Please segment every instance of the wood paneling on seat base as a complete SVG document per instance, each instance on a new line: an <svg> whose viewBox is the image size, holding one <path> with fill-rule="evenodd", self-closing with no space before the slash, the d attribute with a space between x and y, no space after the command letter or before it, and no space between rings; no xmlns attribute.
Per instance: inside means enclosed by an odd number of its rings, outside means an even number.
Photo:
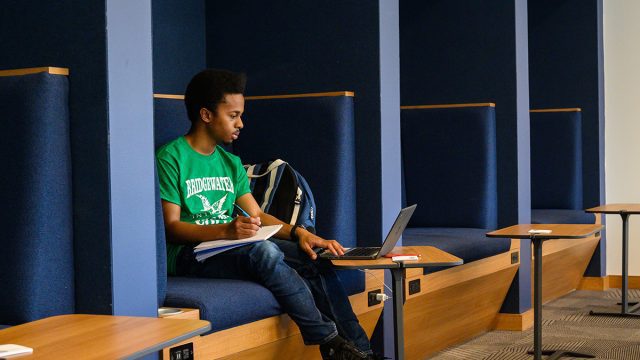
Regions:
<svg viewBox="0 0 640 360"><path fill-rule="evenodd" d="M605 276L606 277L583 277L579 284L577 289L580 290L603 291L607 290L611 287L610 285L610 281L609 277Z"/></svg>
<svg viewBox="0 0 640 360"><path fill-rule="evenodd" d="M208 360L219 359L273 359L282 358L282 354L287 354L286 359L321 359L320 354L317 346L305 346L298 327L287 314L283 314L210 334L199 338L194 344L194 350L200 355L195 358ZM367 291L381 289L379 281L374 276L366 276L366 291L348 297L353 309L366 333L370 337L382 312L383 304L379 304L371 307L367 307ZM163 360L169 360L167 348L163 352ZM378 278L382 279L382 271L374 272Z"/></svg>
<svg viewBox="0 0 640 360"><path fill-rule="evenodd" d="M622 276L620 275L609 275L608 278L609 280L609 284L610 288L622 288ZM629 276L628 279L628 288L631 289L640 289L640 276Z"/></svg>
<svg viewBox="0 0 640 360"><path fill-rule="evenodd" d="M532 309L531 309L521 314L517 314L499 313L496 318L495 330L510 331L523 331L528 329L533 326L533 313Z"/></svg>
<svg viewBox="0 0 640 360"><path fill-rule="evenodd" d="M405 347L407 359L423 359L432 354L447 347L464 341L494 328L497 316L520 263L511 264L511 254L519 251L519 241L512 241L511 249L507 252L487 258L426 275L422 275L422 269L407 269L407 282L420 279L421 292L408 296L404 309L405 313Z"/></svg>
<svg viewBox="0 0 640 360"><path fill-rule="evenodd" d="M543 246L542 275L542 299L543 303L556 299L573 291L578 288L589 262L592 257L599 242L601 236L593 236L583 239L573 239L551 240L545 241ZM533 298L533 261L532 264L532 278L531 282L532 286L532 300Z"/></svg>

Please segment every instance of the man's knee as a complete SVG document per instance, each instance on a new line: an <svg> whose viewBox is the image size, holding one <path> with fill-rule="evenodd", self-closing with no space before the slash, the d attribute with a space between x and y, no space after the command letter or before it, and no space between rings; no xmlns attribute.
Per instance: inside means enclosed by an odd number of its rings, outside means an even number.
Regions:
<svg viewBox="0 0 640 360"><path fill-rule="evenodd" d="M268 265L276 263L283 260L284 256L282 252L277 246L272 243L268 241L261 241L254 244L249 254L251 260L255 263L263 265Z"/></svg>

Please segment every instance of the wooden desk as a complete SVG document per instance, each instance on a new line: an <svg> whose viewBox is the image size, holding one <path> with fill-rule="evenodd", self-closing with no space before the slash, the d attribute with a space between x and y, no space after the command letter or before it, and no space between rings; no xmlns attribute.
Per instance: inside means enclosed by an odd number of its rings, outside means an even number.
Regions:
<svg viewBox="0 0 640 360"><path fill-rule="evenodd" d="M571 239L584 238L592 235L600 231L604 226L597 224L520 224L487 233L487 237L502 238L532 239L534 247L534 344L534 348L533 352L535 360L540 360L543 354L552 356L548 359L557 359L563 356L569 356L585 358L593 358L593 355L560 350L548 350L542 351L542 244L545 240L556 239ZM532 234L528 232L531 230L551 230L551 233L545 234Z"/></svg>
<svg viewBox="0 0 640 360"><path fill-rule="evenodd" d="M156 352L174 344L210 330L210 323L202 320L167 319L155 318L74 314L51 317L5 329L0 331L0 343L8 343L17 344L33 348L33 354L17 358L26 360L37 359L132 359Z"/></svg>
<svg viewBox="0 0 640 360"><path fill-rule="evenodd" d="M637 302L629 303L627 298L628 294L628 219L630 215L636 214L640 214L640 204L609 204L591 208L585 211L589 213L618 214L622 217L622 290L621 311L617 313L603 312L597 312L591 311L590 314L596 316L609 316L632 317L640 317L640 314L636 313L640 306ZM630 308L629 305L636 305Z"/></svg>
<svg viewBox="0 0 640 360"><path fill-rule="evenodd" d="M394 330L395 359L400 360L404 359L404 322L403 305L405 301L404 296L405 269L409 268L443 266L453 266L462 264L463 260L432 246L412 246L408 247L397 247L393 249L392 254L416 254L420 256L419 260L413 261L394 262L389 258L384 258L373 260L331 260L335 267L346 269L390 269L392 277Z"/></svg>

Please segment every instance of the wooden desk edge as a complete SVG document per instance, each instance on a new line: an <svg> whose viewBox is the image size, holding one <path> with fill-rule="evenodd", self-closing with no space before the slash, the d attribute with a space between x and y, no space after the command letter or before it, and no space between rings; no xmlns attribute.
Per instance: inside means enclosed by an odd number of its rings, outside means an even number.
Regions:
<svg viewBox="0 0 640 360"><path fill-rule="evenodd" d="M210 322L206 321L205 326L191 331L175 338L139 351L135 353L128 356L127 359L135 359L151 354L161 351L166 348L202 334L212 329ZM184 319L171 319L171 321L191 321Z"/></svg>

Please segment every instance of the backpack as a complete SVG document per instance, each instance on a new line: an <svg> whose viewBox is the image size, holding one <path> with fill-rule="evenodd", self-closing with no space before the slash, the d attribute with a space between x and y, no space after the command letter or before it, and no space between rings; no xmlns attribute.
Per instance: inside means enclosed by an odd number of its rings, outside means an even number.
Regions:
<svg viewBox="0 0 640 360"><path fill-rule="evenodd" d="M251 192L263 211L291 225L304 225L310 232L315 233L315 217L316 207L312 192L306 180L286 162L280 159L250 165L244 165L249 179Z"/></svg>

